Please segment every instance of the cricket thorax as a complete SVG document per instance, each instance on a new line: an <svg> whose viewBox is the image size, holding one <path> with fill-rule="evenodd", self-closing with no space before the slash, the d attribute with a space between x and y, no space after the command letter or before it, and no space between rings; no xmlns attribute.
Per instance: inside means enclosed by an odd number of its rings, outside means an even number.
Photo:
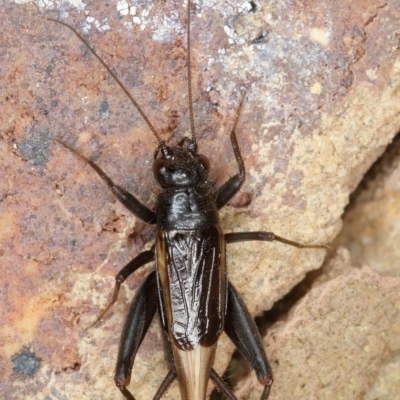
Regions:
<svg viewBox="0 0 400 400"><path fill-rule="evenodd" d="M165 191L159 195L155 210L157 218L157 222L160 230L183 229L203 229L218 224L218 212L214 198L208 188L198 188L186 188L182 189Z"/></svg>

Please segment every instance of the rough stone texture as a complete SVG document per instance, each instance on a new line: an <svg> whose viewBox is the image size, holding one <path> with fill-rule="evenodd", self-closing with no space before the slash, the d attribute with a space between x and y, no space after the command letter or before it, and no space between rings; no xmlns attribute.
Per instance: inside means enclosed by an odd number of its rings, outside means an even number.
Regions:
<svg viewBox="0 0 400 400"><path fill-rule="evenodd" d="M109 300L116 272L154 239L154 229L137 220L117 202L92 170L50 139L60 136L97 161L111 177L151 206L158 190L153 180L151 166L156 142L146 125L115 83L71 31L45 19L46 15L64 20L84 33L124 82L163 137L175 143L188 129L188 114L186 82L185 5L169 1L155 6L147 1L136 2L136 16L120 14L116 2L39 2L40 7L3 0L0 63L0 171L0 252L1 260L0 395L7 399L102 399L119 398L112 381L120 328L131 298L152 266L139 270L123 288L118 303L99 327L83 332ZM220 214L224 231L271 230L284 237L307 243L330 243L341 228L340 218L351 192L400 127L399 1L294 1L278 0L267 3L203 2L196 5L192 47L195 112L200 151L213 160L212 176L218 186L237 171L228 136L242 87L248 90L237 133L247 169L247 180L240 193ZM277 244L255 243L229 246L229 275L254 314L269 308L309 272L322 264L323 251L299 250ZM154 322L137 356L131 383L138 400L151 398L166 373L159 327ZM233 348L223 336L217 356L216 369L223 372ZM176 383L165 398L178 399ZM277 381L284 372L274 366ZM391 374L395 360L385 366ZM279 395L278 382L272 396Z"/></svg>
<svg viewBox="0 0 400 400"><path fill-rule="evenodd" d="M359 189L354 195L355 200L344 216L344 228L335 242L339 245L346 244L351 253L353 263L359 264L366 263L372 268L382 274L400 276L400 249L398 245L400 241L400 136L397 136L387 151L366 176Z"/></svg>
<svg viewBox="0 0 400 400"><path fill-rule="evenodd" d="M338 254L323 270L323 274L314 284L311 290L288 315L287 320L276 324L264 339L276 377L271 398L275 400L282 399L343 399L386 400L400 398L399 360L400 342L400 279L396 277L382 276L366 266L360 268L352 267L350 263L350 256L347 250L341 249ZM240 399L259 399L254 390L258 382L253 378L246 381L236 393Z"/></svg>

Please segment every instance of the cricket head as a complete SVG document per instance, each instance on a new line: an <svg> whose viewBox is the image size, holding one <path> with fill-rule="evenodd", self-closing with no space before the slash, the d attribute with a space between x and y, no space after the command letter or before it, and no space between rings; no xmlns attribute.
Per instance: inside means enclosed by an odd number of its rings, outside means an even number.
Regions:
<svg viewBox="0 0 400 400"><path fill-rule="evenodd" d="M208 184L208 179L210 163L207 157L197 153L197 149L196 142L191 139L185 138L175 147L166 146L164 142L160 143L153 166L153 170L154 176L158 183L164 188L170 188L175 189L191 187Z"/></svg>

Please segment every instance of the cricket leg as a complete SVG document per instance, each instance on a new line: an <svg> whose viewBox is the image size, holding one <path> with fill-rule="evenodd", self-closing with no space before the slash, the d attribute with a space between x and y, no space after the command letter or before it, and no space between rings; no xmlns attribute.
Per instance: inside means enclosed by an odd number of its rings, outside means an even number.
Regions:
<svg viewBox="0 0 400 400"><path fill-rule="evenodd" d="M236 117L234 123L230 136L231 141L236 161L239 169L239 173L235 175L226 182L217 190L215 194L216 204L218 209L222 208L238 191L245 180L245 169L244 162L241 156L237 140L236 133L236 129L241 109L245 95L244 91L239 106L236 113Z"/></svg>
<svg viewBox="0 0 400 400"><path fill-rule="evenodd" d="M167 374L159 388L156 394L153 398L153 400L161 400L162 396L167 390L171 383L176 379L177 375L175 363L173 358L173 354L170 342L169 341L168 336L166 331L163 331L163 344L165 357L169 370ZM162 321L161 324L162 326Z"/></svg>
<svg viewBox="0 0 400 400"><path fill-rule="evenodd" d="M115 184L97 164L83 155L77 150L68 144L63 141L59 139L54 140L69 150L79 158L91 166L99 176L103 179L119 201L130 211L137 217L143 221L150 224L156 224L156 217L155 213L137 199L131 194L120 186Z"/></svg>
<svg viewBox="0 0 400 400"><path fill-rule="evenodd" d="M237 400L237 399L231 391L230 389L224 381L216 372L214 369L211 369L210 377L213 381L217 388L224 394L227 399L232 400Z"/></svg>
<svg viewBox="0 0 400 400"><path fill-rule="evenodd" d="M154 260L154 245L151 250L145 251L138 255L132 260L119 272L115 278L115 282L114 291L111 299L109 303L106 307L100 314L97 318L85 331L96 325L100 321L101 321L109 310L117 300L120 288L122 283L133 273L138 269L144 265Z"/></svg>
<svg viewBox="0 0 400 400"><path fill-rule="evenodd" d="M124 326L120 340L119 350L114 381L124 397L128 400L135 400L134 397L126 387L130 382L132 369L135 356L142 341L149 327L157 308L157 292L156 273L152 272L147 278L137 293L133 301Z"/></svg>
<svg viewBox="0 0 400 400"><path fill-rule="evenodd" d="M224 235L226 244L239 242L250 241L277 241L298 248L309 248L322 249L329 250L329 246L325 245L313 244L303 244L281 237L277 235L272 232L255 231L253 232L237 232L229 233Z"/></svg>
<svg viewBox="0 0 400 400"><path fill-rule="evenodd" d="M259 382L265 387L259 400L266 400L268 398L273 380L272 370L265 353L261 337L254 321L249 313L245 304L236 290L230 282L228 284L228 291L227 314L225 320L225 325L224 330L243 356L251 364L255 371Z"/></svg>

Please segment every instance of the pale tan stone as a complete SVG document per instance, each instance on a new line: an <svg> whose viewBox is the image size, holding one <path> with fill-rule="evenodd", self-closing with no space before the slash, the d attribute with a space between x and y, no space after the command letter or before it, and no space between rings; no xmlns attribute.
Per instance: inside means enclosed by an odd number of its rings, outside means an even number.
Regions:
<svg viewBox="0 0 400 400"><path fill-rule="evenodd" d="M270 399L319 399L323 400L338 399L396 399L400 397L399 370L398 354L400 349L400 279L396 277L382 276L366 266L358 268L350 265L350 257L347 250L341 248L338 255L324 268L322 276L316 281L310 291L291 311L286 320L276 324L268 333L264 340L275 374L275 381ZM256 380L252 375L235 394L242 399L259 399Z"/></svg>

